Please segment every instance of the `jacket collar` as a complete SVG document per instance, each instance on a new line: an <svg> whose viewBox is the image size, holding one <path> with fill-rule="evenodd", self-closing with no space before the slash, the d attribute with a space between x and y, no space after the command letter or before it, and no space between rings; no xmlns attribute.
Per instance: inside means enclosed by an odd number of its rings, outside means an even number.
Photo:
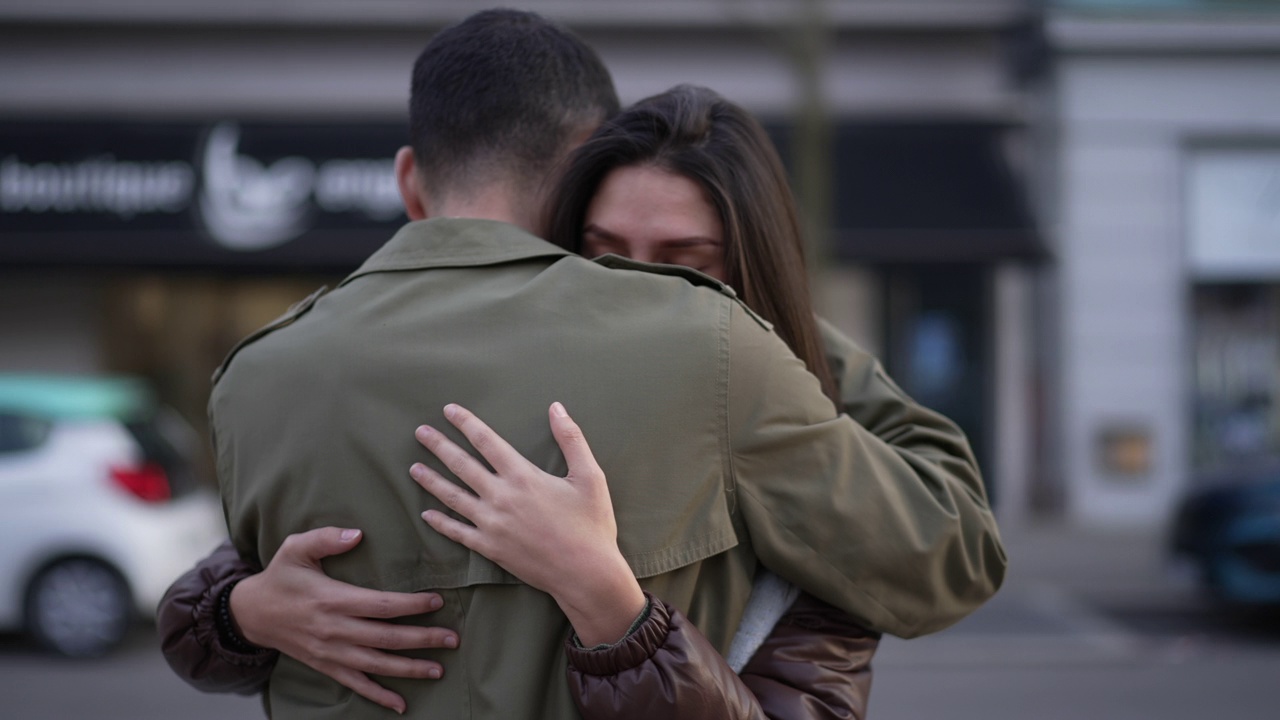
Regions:
<svg viewBox="0 0 1280 720"><path fill-rule="evenodd" d="M435 218L408 223L346 279L342 285L362 275L379 272L492 265L542 257L558 257L572 254L511 224L491 220L454 218Z"/></svg>

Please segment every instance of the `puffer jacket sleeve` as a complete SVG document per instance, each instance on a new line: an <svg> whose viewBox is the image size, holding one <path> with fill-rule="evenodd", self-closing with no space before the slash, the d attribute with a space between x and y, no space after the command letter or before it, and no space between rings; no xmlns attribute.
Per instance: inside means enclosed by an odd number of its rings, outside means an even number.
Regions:
<svg viewBox="0 0 1280 720"><path fill-rule="evenodd" d="M201 691L250 695L263 691L279 656L277 651L236 649L227 643L219 626L219 605L223 595L237 582L260 571L258 566L242 558L228 541L173 583L160 602L157 612L157 625L164 657L177 675Z"/></svg>
<svg viewBox="0 0 1280 720"><path fill-rule="evenodd" d="M847 615L807 595L802 595L782 618L739 676L733 672L712 645L679 611L650 596L650 615L635 631L617 645L601 649L585 649L567 641L570 689L585 720L625 720L660 717L682 720L787 720L865 717L871 678L870 660L878 644L878 636L851 622Z"/></svg>

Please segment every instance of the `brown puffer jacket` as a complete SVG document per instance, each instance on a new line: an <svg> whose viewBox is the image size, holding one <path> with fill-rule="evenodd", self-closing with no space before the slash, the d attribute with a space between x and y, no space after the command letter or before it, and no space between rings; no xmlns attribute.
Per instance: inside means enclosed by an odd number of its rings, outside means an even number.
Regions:
<svg viewBox="0 0 1280 720"><path fill-rule="evenodd" d="M701 633L678 611L653 598L649 617L637 630L617 645L604 650L586 650L566 641L570 684L582 715L590 720L622 720L661 717L677 720L769 718L776 720L865 718L872 676L870 663L880 637L849 621L844 613L803 593L777 624L740 674L735 674Z"/></svg>
<svg viewBox="0 0 1280 720"><path fill-rule="evenodd" d="M568 680L579 708L586 720L625 720L660 717L682 720L789 720L865 718L872 675L870 663L880 637L851 622L844 613L802 593L738 676L706 639L679 611L650 596L650 614L633 633L616 645L601 649L584 649L567 640ZM220 598L234 583L259 571L227 543L174 583L159 605L157 623L166 660L179 676L202 691L250 694L265 689L278 654L272 651L235 648L242 643L219 613Z"/></svg>

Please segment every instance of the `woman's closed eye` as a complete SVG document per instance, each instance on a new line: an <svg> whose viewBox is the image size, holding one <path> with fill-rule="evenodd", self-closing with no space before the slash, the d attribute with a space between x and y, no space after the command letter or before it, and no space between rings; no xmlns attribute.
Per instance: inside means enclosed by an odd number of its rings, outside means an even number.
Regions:
<svg viewBox="0 0 1280 720"><path fill-rule="evenodd" d="M694 243L681 243L659 249L654 255L654 262L686 266L703 272L707 272L721 264L723 254L722 247L717 243L707 241Z"/></svg>
<svg viewBox="0 0 1280 720"><path fill-rule="evenodd" d="M592 228L583 234L583 252L588 258L610 253L646 262L680 265L706 272L717 269L723 258L722 242L708 238L682 238L666 240L633 240L611 233Z"/></svg>

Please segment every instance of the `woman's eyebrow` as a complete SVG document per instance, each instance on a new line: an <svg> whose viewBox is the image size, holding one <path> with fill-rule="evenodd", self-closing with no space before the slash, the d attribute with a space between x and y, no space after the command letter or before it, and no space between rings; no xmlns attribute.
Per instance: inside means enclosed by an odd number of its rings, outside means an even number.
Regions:
<svg viewBox="0 0 1280 720"><path fill-rule="evenodd" d="M722 242L714 238L705 236L691 236L687 237L667 239L659 241L659 244L665 247L684 248L705 245L721 246Z"/></svg>
<svg viewBox="0 0 1280 720"><path fill-rule="evenodd" d="M723 241L713 237L696 235L695 236L679 237L658 240L657 244L665 248L683 249L702 245L723 246ZM583 235L594 235L605 241L612 242L624 242L624 237L594 224L588 224L583 229Z"/></svg>
<svg viewBox="0 0 1280 720"><path fill-rule="evenodd" d="M677 237L660 240L660 244L679 247L703 244L722 245L721 240L708 236L695 235L683 237ZM583 230L584 234L591 233L610 240L620 240L622 236L594 224L587 224Z"/></svg>

